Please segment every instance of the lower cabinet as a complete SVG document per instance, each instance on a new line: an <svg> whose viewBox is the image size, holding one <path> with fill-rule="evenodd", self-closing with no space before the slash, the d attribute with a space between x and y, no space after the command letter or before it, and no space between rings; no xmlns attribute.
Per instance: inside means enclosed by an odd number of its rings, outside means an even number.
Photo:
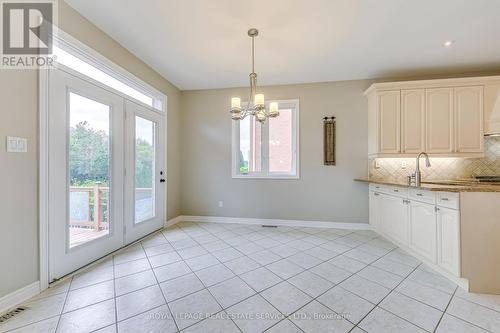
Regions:
<svg viewBox="0 0 500 333"><path fill-rule="evenodd" d="M409 224L409 247L413 250L433 263L437 263L437 233L436 208L434 205L430 204L413 201L410 202Z"/></svg>
<svg viewBox="0 0 500 333"><path fill-rule="evenodd" d="M375 230L385 236L418 255L427 263L436 265L457 277L461 276L460 259L460 215L458 209L447 208L430 203L432 199L425 202L409 199L407 195L396 195L386 194L376 191L370 191L370 223Z"/></svg>
<svg viewBox="0 0 500 333"><path fill-rule="evenodd" d="M390 237L406 245L408 244L408 225L407 221L408 217L408 209L407 200L401 198L388 195L381 196L380 209L380 223L382 226L384 232Z"/></svg>
<svg viewBox="0 0 500 333"><path fill-rule="evenodd" d="M370 191L369 202L369 217L370 223L373 229L379 229L380 225L379 219L380 195L380 194L376 192Z"/></svg>
<svg viewBox="0 0 500 333"><path fill-rule="evenodd" d="M438 207L437 210L437 225L438 241L439 245L438 250L438 256L437 260L438 265L455 275L459 276L461 271L460 262L460 222L459 211L453 209Z"/></svg>

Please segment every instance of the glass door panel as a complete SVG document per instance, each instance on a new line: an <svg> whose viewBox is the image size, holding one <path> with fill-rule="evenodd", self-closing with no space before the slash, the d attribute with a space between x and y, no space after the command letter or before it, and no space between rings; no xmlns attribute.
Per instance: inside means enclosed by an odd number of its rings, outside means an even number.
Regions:
<svg viewBox="0 0 500 333"><path fill-rule="evenodd" d="M134 241L162 227L165 221L165 184L166 180L164 166L164 149L165 145L164 126L165 119L164 115L143 106L127 100L125 104L126 114L126 124L125 165L126 169L125 186L125 217L126 229L125 238L127 243Z"/></svg>
<svg viewBox="0 0 500 333"><path fill-rule="evenodd" d="M156 172L155 163L155 133L156 124L152 121L143 118L139 116L135 116L135 215L134 223L139 223L150 219L156 217L156 209L155 205L156 189L155 176Z"/></svg>
<svg viewBox="0 0 500 333"><path fill-rule="evenodd" d="M110 178L110 106L79 95L73 92L69 93L69 112L70 116L69 141L69 210L68 233L69 249L109 234L110 226L109 204L110 196L109 190Z"/></svg>

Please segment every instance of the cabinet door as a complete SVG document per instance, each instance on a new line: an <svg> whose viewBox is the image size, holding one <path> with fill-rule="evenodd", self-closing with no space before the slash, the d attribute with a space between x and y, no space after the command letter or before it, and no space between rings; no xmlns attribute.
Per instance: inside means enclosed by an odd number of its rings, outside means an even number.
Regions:
<svg viewBox="0 0 500 333"><path fill-rule="evenodd" d="M495 82L486 84L484 88L484 132L489 135L496 134L500 133L500 83Z"/></svg>
<svg viewBox="0 0 500 333"><path fill-rule="evenodd" d="M454 151L454 123L453 100L453 88L437 88L435 89L426 89L426 149L427 153L450 153Z"/></svg>
<svg viewBox="0 0 500 333"><path fill-rule="evenodd" d="M381 200L381 205L380 222L384 231L388 236L405 245L408 245L408 206L405 199L391 196L384 196Z"/></svg>
<svg viewBox="0 0 500 333"><path fill-rule="evenodd" d="M437 214L438 245L438 265L456 276L460 277L460 226L459 211L451 209L439 207Z"/></svg>
<svg viewBox="0 0 500 333"><path fill-rule="evenodd" d="M410 203L409 224L409 245L411 249L434 263L437 261L437 240L436 213L434 205L413 201Z"/></svg>
<svg viewBox="0 0 500 333"><path fill-rule="evenodd" d="M483 86L472 86L470 87L459 87L454 89L454 99L456 126L455 130L456 136L456 151L465 153L470 152L483 152Z"/></svg>
<svg viewBox="0 0 500 333"><path fill-rule="evenodd" d="M379 209L380 202L380 198L379 200L380 195L379 193L372 191L370 191L369 204L369 222L373 229L378 231L380 227L379 223L380 217L380 207Z"/></svg>
<svg viewBox="0 0 500 333"><path fill-rule="evenodd" d="M401 91L401 99L402 127L401 131L402 141L402 153L418 153L425 150L425 89L417 89L415 90L405 90Z"/></svg>
<svg viewBox="0 0 500 333"><path fill-rule="evenodd" d="M378 132L378 143L379 153L400 153L400 130L401 126L400 121L400 90L397 91L392 91L378 92L377 97Z"/></svg>

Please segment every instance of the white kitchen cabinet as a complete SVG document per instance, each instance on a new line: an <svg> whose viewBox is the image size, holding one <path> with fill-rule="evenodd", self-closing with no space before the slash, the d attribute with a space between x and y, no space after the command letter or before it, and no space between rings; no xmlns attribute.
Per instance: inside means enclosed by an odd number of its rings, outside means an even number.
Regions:
<svg viewBox="0 0 500 333"><path fill-rule="evenodd" d="M401 114L400 97L400 90L394 91L386 91L377 93L377 116L379 132L378 133L378 151L381 153L399 153L401 148L400 143L400 135L401 123L400 118Z"/></svg>
<svg viewBox="0 0 500 333"><path fill-rule="evenodd" d="M423 150L433 157L484 157L484 134L500 134L500 76L484 78L465 78L396 82L374 83L365 93L368 99L368 154L370 158L397 157L414 157Z"/></svg>
<svg viewBox="0 0 500 333"><path fill-rule="evenodd" d="M483 111L483 86L470 86L468 87L458 87L454 89L454 104L456 123L455 121L456 145L456 152L471 153L482 152L484 139L483 138Z"/></svg>
<svg viewBox="0 0 500 333"><path fill-rule="evenodd" d="M436 88L434 89L426 89L426 152L430 154L435 153L454 153L454 128L453 89L451 88Z"/></svg>
<svg viewBox="0 0 500 333"><path fill-rule="evenodd" d="M426 258L433 263L437 263L437 237L436 214L435 205L431 204L414 201L411 201L410 205L409 220L409 247L417 253Z"/></svg>
<svg viewBox="0 0 500 333"><path fill-rule="evenodd" d="M387 185L371 184L369 193L370 197L369 217L372 228L398 245L404 250L414 254L435 269L450 276L458 278L461 276L460 265L461 252L460 243L460 234L459 197L458 193L442 192L434 192L422 189L413 188L397 187ZM393 191L398 188L398 192Z"/></svg>
<svg viewBox="0 0 500 333"><path fill-rule="evenodd" d="M484 85L484 131L486 135L495 135L500 134L500 82L491 82Z"/></svg>
<svg viewBox="0 0 500 333"><path fill-rule="evenodd" d="M369 220L370 224L375 230L379 228L380 226L379 218L380 214L379 212L380 208L380 193L370 191L369 202Z"/></svg>
<svg viewBox="0 0 500 333"><path fill-rule="evenodd" d="M408 244L408 207L407 200L402 198L389 195L382 195L380 205L380 222L382 230L385 233L390 237L399 242L406 245Z"/></svg>
<svg viewBox="0 0 500 333"><path fill-rule="evenodd" d="M438 206L437 217L438 255L437 262L439 266L452 274L456 276L460 276L460 219L458 210L451 209Z"/></svg>
<svg viewBox="0 0 500 333"><path fill-rule="evenodd" d="M404 153L418 153L425 150L425 89L414 89L410 90L401 90L401 110L402 126L401 133L402 141L401 139L402 151Z"/></svg>

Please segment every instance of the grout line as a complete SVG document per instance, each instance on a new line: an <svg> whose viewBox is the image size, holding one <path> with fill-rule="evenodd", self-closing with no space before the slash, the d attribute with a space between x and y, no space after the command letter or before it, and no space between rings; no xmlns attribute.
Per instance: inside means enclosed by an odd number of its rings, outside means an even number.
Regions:
<svg viewBox="0 0 500 333"><path fill-rule="evenodd" d="M333 286L317 296L297 310L293 313L291 315L295 314L296 313L306 306L314 301L315 301L326 307L326 308L335 313L338 314L338 313L320 301L319 298L333 289L337 287L339 287L370 303L370 304L374 304L372 302L340 286L340 284L357 274L357 272L355 272L350 275L344 279L337 283ZM357 324L353 322L346 318L347 321L354 325L353 330L357 325ZM365 318L363 316L358 322L358 324ZM367 315L372 311L374 310L372 309ZM368 265L364 266L367 267ZM314 272L310 272L313 273L314 275ZM373 308L376 308L376 304L375 307Z"/></svg>
<svg viewBox="0 0 500 333"><path fill-rule="evenodd" d="M454 297L456 297L463 301L476 305L482 308L490 310L495 312L500 313L500 310L497 310L493 308L491 308L482 304L469 300L464 298L459 295L454 295ZM495 295L493 296L497 296L499 295ZM486 294L489 295L491 294Z"/></svg>
<svg viewBox="0 0 500 333"><path fill-rule="evenodd" d="M451 303L456 292L458 287L456 287L455 290L452 295L445 308L440 317L440 318L433 331L433 333L436 332L436 331L440 324L448 308Z"/></svg>
<svg viewBox="0 0 500 333"><path fill-rule="evenodd" d="M224 308L217 299L203 282L199 277L185 261L183 260L185 264L189 269L192 272L187 274L190 274L192 274L198 279L202 286L206 287L203 289L192 293L181 297L177 299L181 299L193 294L197 292L199 292L203 290L207 290L207 291L217 303L220 307L222 309L214 314L218 314L222 312L226 313L225 309ZM207 318L205 318L192 324L182 329L184 330L201 322L205 320L207 320ZM230 318L230 319L237 328L242 332L238 325L236 324L232 318ZM176 251L177 255L178 255L182 258L179 254L175 248L174 247L174 251ZM216 259L216 260L220 262L218 258L214 256ZM186 274L182 276L188 275ZM196 240L194 241L197 242L199 244ZM204 249L207 251L209 250ZM172 302L176 301L174 300L175 301L170 301ZM192 239L194 240L195 239L191 238ZM208 266L211 267L213 267L212 266ZM190 237L189 234L188 236ZM171 245L170 242L169 244ZM209 253L211 254L210 251ZM223 280L226 281L228 280ZM184 232L183 230L182 232ZM190 259L192 259L191 257ZM216 265L212 265L214 266ZM172 278L171 280L173 280ZM166 237L165 238L166 240ZM167 241L168 243L168 240ZM166 300L166 297L165 298ZM168 302L167 303L168 305ZM179 332L179 329L178 330Z"/></svg>
<svg viewBox="0 0 500 333"><path fill-rule="evenodd" d="M70 284L66 293L65 298L63 304L63 305L59 314L59 317L56 326L55 332L57 332L64 310L69 294L71 290L71 285L73 282L73 278L72 276L70 283Z"/></svg>
<svg viewBox="0 0 500 333"><path fill-rule="evenodd" d="M361 318L355 326L356 327L358 327L359 324L362 323L365 318L375 309L379 306L379 304L389 296L406 278L405 278L397 285L373 307L366 315ZM396 250L398 248L394 249L387 254L386 255ZM418 267L418 266L414 268L412 272L416 270ZM384 309L384 311L388 311L386 310ZM413 323L410 324L414 325Z"/></svg>
<svg viewBox="0 0 500 333"><path fill-rule="evenodd" d="M158 288L159 288L165 303L170 314L172 320L178 332L180 331L174 316L171 310L167 300L160 285L160 283L158 280L158 279L154 273L149 257L146 255L148 262L151 267L151 271L153 272L153 277L154 275ZM145 253L144 248L141 241L140 245L142 249ZM153 310L154 308L146 311L145 312ZM160 305L158 308L164 305ZM118 322L118 317L117 320Z"/></svg>
<svg viewBox="0 0 500 333"><path fill-rule="evenodd" d="M493 333L493 331L491 331L485 328L481 327L476 324L473 323L469 321L459 317L450 313L444 313L447 314L449 316L464 322L469 324L477 328L486 332L491 332Z"/></svg>
<svg viewBox="0 0 500 333"><path fill-rule="evenodd" d="M113 293L114 297L113 302L114 300L115 318L115 329L117 333L118 331L118 322L117 303L117 299L116 284L115 267L114 263L115 259L114 255L112 258L113 268Z"/></svg>

